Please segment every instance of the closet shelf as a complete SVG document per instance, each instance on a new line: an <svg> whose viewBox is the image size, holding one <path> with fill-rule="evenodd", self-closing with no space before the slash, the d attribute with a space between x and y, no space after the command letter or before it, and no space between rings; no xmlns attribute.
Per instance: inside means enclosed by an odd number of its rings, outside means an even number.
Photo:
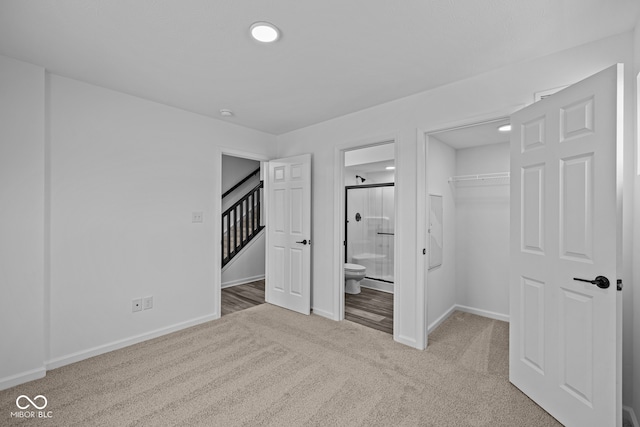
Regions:
<svg viewBox="0 0 640 427"><path fill-rule="evenodd" d="M501 179L510 179L510 172L500 172L498 173L479 174L473 175L467 175L453 176L449 178L449 182L453 182L454 183L458 182L471 181L479 181Z"/></svg>

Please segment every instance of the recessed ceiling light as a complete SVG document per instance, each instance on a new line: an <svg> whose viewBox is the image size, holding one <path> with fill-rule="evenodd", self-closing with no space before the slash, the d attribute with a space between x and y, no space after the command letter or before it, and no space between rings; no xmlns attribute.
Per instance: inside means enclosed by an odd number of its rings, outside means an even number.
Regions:
<svg viewBox="0 0 640 427"><path fill-rule="evenodd" d="M220 115L224 117L231 117L234 115L233 111L232 111L228 109L221 109L220 111Z"/></svg>
<svg viewBox="0 0 640 427"><path fill-rule="evenodd" d="M386 170L395 170L395 166L388 166L387 165Z"/></svg>
<svg viewBox="0 0 640 427"><path fill-rule="evenodd" d="M268 43L274 42L278 40L280 36L280 30L272 24L267 22L257 22L252 24L250 28L250 32L252 37L259 42Z"/></svg>
<svg viewBox="0 0 640 427"><path fill-rule="evenodd" d="M498 131L503 132L510 132L511 130L511 126L510 124L506 124L498 127Z"/></svg>

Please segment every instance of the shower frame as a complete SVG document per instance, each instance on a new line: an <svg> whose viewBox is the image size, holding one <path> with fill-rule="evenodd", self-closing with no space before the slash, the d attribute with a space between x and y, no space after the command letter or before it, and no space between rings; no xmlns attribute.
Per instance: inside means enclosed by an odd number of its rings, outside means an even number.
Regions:
<svg viewBox="0 0 640 427"><path fill-rule="evenodd" d="M383 187L395 187L395 183L390 183L365 184L345 186L345 197L344 204L345 202L344 219L344 246L345 250L344 255L344 262L347 263L348 261L348 253L347 255L348 242L348 190L353 189L363 189ZM382 282L394 284L394 281L390 281L382 279L376 278L366 277L366 278ZM386 234L392 234L390 233L383 233ZM393 234L395 237L395 232Z"/></svg>

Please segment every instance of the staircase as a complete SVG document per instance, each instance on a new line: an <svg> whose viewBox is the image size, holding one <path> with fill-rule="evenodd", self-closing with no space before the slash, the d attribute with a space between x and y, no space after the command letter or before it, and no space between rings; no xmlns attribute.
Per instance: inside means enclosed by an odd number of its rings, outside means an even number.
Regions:
<svg viewBox="0 0 640 427"><path fill-rule="evenodd" d="M263 194L263 183L261 180L260 183L250 190L241 198L229 208L222 213L222 252L222 268L228 263L265 227L261 223L261 205ZM222 196L224 198L259 171L258 169L247 176Z"/></svg>

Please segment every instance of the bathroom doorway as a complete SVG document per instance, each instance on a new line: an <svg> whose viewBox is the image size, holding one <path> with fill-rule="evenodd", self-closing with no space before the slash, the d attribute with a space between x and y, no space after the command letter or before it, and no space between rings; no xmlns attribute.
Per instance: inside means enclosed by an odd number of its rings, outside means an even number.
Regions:
<svg viewBox="0 0 640 427"><path fill-rule="evenodd" d="M344 319L352 321L393 335L395 250L395 147L393 143L387 143L370 146L360 147L344 152L343 176L344 180L344 254L343 260L344 292Z"/></svg>

